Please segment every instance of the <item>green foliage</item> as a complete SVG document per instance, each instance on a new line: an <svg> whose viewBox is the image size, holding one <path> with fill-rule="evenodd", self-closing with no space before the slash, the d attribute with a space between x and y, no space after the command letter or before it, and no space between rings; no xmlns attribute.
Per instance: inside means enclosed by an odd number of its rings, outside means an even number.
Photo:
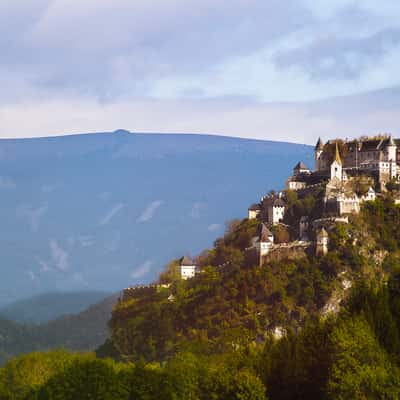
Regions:
<svg viewBox="0 0 400 400"><path fill-rule="evenodd" d="M346 319L333 330L331 337L333 352L332 356L333 360L327 384L327 394L329 399L341 400L354 399L398 399L400 394L400 377L398 369L392 365L384 350L378 344L368 324L363 317Z"/></svg>

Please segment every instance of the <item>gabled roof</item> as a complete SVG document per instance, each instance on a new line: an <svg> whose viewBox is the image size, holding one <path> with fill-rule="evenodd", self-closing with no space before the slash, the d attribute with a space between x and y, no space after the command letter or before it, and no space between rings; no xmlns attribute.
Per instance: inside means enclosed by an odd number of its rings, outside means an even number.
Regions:
<svg viewBox="0 0 400 400"><path fill-rule="evenodd" d="M193 261L190 257L186 256L185 256L180 259L180 265L183 266L193 266L195 265Z"/></svg>
<svg viewBox="0 0 400 400"><path fill-rule="evenodd" d="M262 242L270 242L273 237L273 235L265 223L262 223L260 226L259 241Z"/></svg>
<svg viewBox="0 0 400 400"><path fill-rule="evenodd" d="M261 210L261 208L260 204L256 203L252 204L248 209L250 211L257 211Z"/></svg>

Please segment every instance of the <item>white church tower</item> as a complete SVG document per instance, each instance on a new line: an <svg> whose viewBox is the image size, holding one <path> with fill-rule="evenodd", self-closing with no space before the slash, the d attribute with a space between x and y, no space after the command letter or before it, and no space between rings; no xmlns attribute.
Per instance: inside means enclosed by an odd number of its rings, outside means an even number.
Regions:
<svg viewBox="0 0 400 400"><path fill-rule="evenodd" d="M334 160L331 165L331 180L335 180L335 178L339 180L341 183L343 175L342 174L342 162L340 157L337 142L336 144L335 156Z"/></svg>

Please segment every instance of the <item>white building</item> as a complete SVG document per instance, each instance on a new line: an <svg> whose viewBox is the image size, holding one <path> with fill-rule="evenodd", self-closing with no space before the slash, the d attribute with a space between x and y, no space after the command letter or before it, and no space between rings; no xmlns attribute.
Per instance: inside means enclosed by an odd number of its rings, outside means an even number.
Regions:
<svg viewBox="0 0 400 400"><path fill-rule="evenodd" d="M181 258L180 262L180 266L181 278L185 280L192 278L196 275L196 266L192 259L186 256L185 256Z"/></svg>
<svg viewBox="0 0 400 400"><path fill-rule="evenodd" d="M285 205L284 201L280 198L271 198L268 203L267 209L268 221L270 224L275 225L279 223L279 222L283 220L285 211Z"/></svg>
<svg viewBox="0 0 400 400"><path fill-rule="evenodd" d="M248 209L248 219L255 219L259 216L261 211L261 207L260 204L252 204Z"/></svg>
<svg viewBox="0 0 400 400"><path fill-rule="evenodd" d="M363 196L362 196L361 200L364 201L375 201L376 199L376 194L375 190L371 187L367 190L369 191Z"/></svg>

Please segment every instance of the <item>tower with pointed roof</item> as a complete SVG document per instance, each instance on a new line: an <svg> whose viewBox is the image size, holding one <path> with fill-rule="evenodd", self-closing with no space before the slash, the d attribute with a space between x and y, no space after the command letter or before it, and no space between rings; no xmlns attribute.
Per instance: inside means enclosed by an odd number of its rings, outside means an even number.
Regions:
<svg viewBox="0 0 400 400"><path fill-rule="evenodd" d="M335 148L335 156L333 161L331 165L331 180L335 180L337 179L342 182L342 165L343 167L342 161L340 157L338 146L337 142L336 141Z"/></svg>

